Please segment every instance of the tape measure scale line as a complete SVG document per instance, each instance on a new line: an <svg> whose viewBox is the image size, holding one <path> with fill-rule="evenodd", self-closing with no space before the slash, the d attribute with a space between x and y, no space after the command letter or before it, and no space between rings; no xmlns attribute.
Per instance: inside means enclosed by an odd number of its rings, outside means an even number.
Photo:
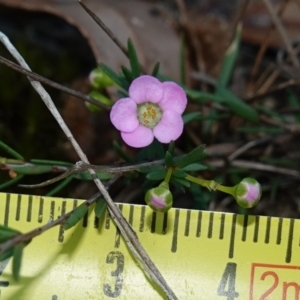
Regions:
<svg viewBox="0 0 300 300"><path fill-rule="evenodd" d="M289 219L290 224L288 238L285 261L288 263L291 262L292 256L293 235L295 219ZM175 209L175 216L173 228L173 236L171 248L171 252L176 252L177 246L178 225L180 216L180 209ZM232 217L231 234L228 258L234 258L234 246L236 226L236 221L237 215L233 214ZM8 221L10 209L10 194L6 194L6 201L4 217L4 225L8 227ZM260 218L265 218L265 217L255 216L250 216L255 218L255 223L253 241L255 243L257 242L259 233L259 224ZM209 212L208 228L207 237L211 239L213 230L213 220L215 213L213 212ZM29 195L26 221L31 223L32 215L32 197L34 196ZM187 215L185 223L184 236L189 236L189 228L191 215L191 211L187 209ZM245 215L243 225L242 241L247 241L248 215ZM267 221L265 237L265 243L269 242L270 237L271 217L267 217ZM198 216L196 237L201 237L201 229L202 211L198 211ZM18 199L16 208L15 217L16 221L20 220L21 200L21 195L18 195ZM277 233L277 240L276 242L279 246L281 242L282 222L282 218L279 218ZM38 223L42 223L44 198L40 196L39 213ZM225 213L221 213L220 236L219 238L223 237L224 233ZM151 233L155 233L156 221L156 213L152 211L151 229ZM129 217L128 221L132 225L134 210L134 206L129 205ZM140 232L142 232L144 220L145 208L143 205L144 212L143 210L140 217L141 223ZM54 215L55 205L55 201L51 201L50 215ZM66 214L66 200L62 202L61 214ZM164 215L164 226L162 231L166 232L167 216L167 212ZM82 222L83 227L87 227L88 217L86 214ZM73 209L78 205L78 201L74 198L73 203ZM107 214L106 228L109 229L109 215ZM59 238L62 243L62 229L61 227ZM120 243L120 237L116 238L116 243ZM122 212L123 205L120 204L119 207ZM98 221L94 220L95 224Z"/></svg>
<svg viewBox="0 0 300 300"><path fill-rule="evenodd" d="M245 216L225 213L175 209L164 214L154 213L149 207L119 204L124 216L133 227L147 251L179 298L180 299L223 299L229 293L233 298L244 299L260 299L269 290L268 282L262 280L263 276L279 275L278 283L283 285L272 293L277 293L272 299L283 299L283 292L292 293L290 286L300 286L297 280L300 276L300 235L300 220L254 216ZM0 285L0 300L19 300L36 299L50 299L54 294L57 300L86 298L93 299L109 299L113 297L120 299L159 299L159 293L136 264L108 213L99 220L91 210L76 227L65 232L58 226L33 240L26 248L21 276L25 278L33 278L31 284L12 284L5 287ZM0 194L0 223L26 232L59 217L80 204L82 200L78 200L8 194ZM0 282L12 282L9 265L4 267L0 265ZM43 266L51 257L51 263L45 272ZM16 293L21 290L25 298ZM132 284L139 281L140 285Z"/></svg>

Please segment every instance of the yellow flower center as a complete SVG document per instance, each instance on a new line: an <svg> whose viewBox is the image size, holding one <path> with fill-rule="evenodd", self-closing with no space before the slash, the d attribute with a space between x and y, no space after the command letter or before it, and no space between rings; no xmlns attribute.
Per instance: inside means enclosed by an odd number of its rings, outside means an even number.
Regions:
<svg viewBox="0 0 300 300"><path fill-rule="evenodd" d="M162 115L162 111L158 105L150 102L147 102L140 104L137 109L138 119L141 125L143 125L148 128L152 129L158 124L161 119Z"/></svg>

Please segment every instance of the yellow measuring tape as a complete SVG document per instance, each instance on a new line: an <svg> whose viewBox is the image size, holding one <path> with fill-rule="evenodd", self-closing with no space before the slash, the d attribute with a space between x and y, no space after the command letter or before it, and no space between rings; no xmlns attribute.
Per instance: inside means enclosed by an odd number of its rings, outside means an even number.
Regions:
<svg viewBox="0 0 300 300"><path fill-rule="evenodd" d="M246 216L227 213L200 211L180 209L172 209L167 213L155 213L146 206L119 204L124 216L133 227L144 247L179 299L213 299L289 300L300 299L300 220L255 216ZM115 225L107 213L101 220L97 219L92 210L76 227L64 232L61 227L56 227L36 238L25 248L20 280L16 283L11 276L11 260L0 263L0 300L61 300L94 299L165 299L155 284L148 278L132 256ZM25 233L66 213L82 202L80 200L0 193L0 223L19 230Z"/></svg>

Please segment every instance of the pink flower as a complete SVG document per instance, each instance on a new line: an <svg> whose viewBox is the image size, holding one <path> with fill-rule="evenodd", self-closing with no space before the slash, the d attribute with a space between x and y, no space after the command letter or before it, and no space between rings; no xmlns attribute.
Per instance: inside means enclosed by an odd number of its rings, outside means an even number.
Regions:
<svg viewBox="0 0 300 300"><path fill-rule="evenodd" d="M181 115L184 111L187 104L187 100L185 92L180 86L173 82L161 82L153 76L144 75L135 79L131 84L129 88L129 98L122 98L115 103L111 110L110 117L111 121L116 128L121 131L122 140L130 146L137 148L145 147L152 143L154 136L160 143L169 143L173 140L175 140L183 133L183 121Z"/></svg>

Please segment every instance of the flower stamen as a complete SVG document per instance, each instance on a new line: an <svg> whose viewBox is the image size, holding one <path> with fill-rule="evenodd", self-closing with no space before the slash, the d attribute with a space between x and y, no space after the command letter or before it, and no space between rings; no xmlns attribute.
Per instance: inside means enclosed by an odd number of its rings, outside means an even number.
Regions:
<svg viewBox="0 0 300 300"><path fill-rule="evenodd" d="M141 104L139 104L137 109L138 119L140 124L151 129L152 129L158 124L162 117L162 111L160 107L156 104L150 102L146 102Z"/></svg>

